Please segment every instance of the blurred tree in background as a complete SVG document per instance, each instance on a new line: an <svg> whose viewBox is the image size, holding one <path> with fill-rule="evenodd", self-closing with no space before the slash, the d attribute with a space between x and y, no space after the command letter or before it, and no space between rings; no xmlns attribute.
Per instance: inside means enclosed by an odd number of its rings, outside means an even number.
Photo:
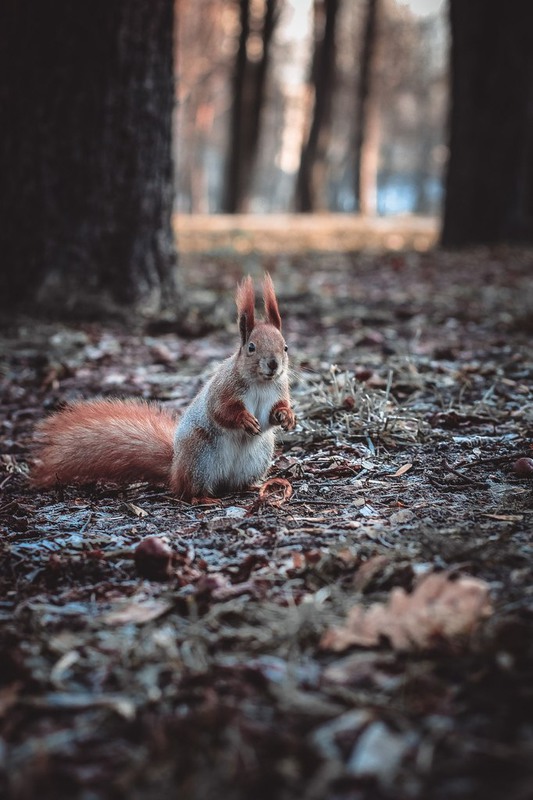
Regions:
<svg viewBox="0 0 533 800"><path fill-rule="evenodd" d="M272 38L277 20L276 11L278 0L265 0L261 15L254 14L257 6L248 0L240 0L240 32L233 79L233 90L229 144L225 182L225 191L222 207L224 211L231 213L247 210L251 179L259 142L261 116L265 99L266 82Z"/></svg>
<svg viewBox="0 0 533 800"><path fill-rule="evenodd" d="M378 92L373 90L373 83L378 61L378 13L381 8L380 0L366 0L366 17L360 44L359 80L357 87L355 110L355 132L353 149L355 162L354 171L354 194L355 206L362 214L377 214L377 179L379 164L379 111Z"/></svg>
<svg viewBox="0 0 533 800"><path fill-rule="evenodd" d="M340 0L314 0L314 44L310 80L313 96L313 107L308 134L303 144L296 182L295 206L297 211L307 212L328 208L324 192L326 184L325 173L330 138L332 105L336 79L336 27Z"/></svg>

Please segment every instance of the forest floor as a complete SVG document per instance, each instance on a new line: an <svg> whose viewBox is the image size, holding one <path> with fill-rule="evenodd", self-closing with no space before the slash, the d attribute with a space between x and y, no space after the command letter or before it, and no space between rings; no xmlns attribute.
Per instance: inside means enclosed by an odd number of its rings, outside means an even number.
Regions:
<svg viewBox="0 0 533 800"><path fill-rule="evenodd" d="M1 797L79 800L169 798L197 800L465 800L469 798L528 800L533 794L533 478L529 470L533 444L533 251L352 253L195 253L192 247L180 264L196 314L196 337L98 324L61 325L20 318L1 330L0 415L0 793ZM294 372L293 394L299 426L281 439L271 473L293 489L258 497L257 490L225 498L219 507L192 507L176 500L162 488L137 485L120 490L102 486L38 491L27 484L34 424L63 401L100 394L154 398L180 411L219 361L234 350L237 339L232 294L236 280L248 270L257 277L267 267L277 286ZM167 540L173 557L153 576L149 559L133 556L141 540L152 535Z"/></svg>

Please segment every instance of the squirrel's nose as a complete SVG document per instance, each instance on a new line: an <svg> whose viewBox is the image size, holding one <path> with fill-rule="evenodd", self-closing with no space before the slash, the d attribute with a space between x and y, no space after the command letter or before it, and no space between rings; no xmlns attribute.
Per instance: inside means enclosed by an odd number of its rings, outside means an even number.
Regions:
<svg viewBox="0 0 533 800"><path fill-rule="evenodd" d="M276 358L272 358L266 363L269 369L273 374L278 368L278 362Z"/></svg>

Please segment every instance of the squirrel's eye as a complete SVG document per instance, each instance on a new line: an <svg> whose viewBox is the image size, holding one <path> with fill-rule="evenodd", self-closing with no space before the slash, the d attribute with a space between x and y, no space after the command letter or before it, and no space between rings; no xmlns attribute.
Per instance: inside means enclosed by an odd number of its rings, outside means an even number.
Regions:
<svg viewBox="0 0 533 800"><path fill-rule="evenodd" d="M285 345L284 347L284 351L287 352L288 350L288 345Z"/></svg>
<svg viewBox="0 0 533 800"><path fill-rule="evenodd" d="M256 347L254 343L252 342L251 341L248 345L248 352L251 353L255 352L256 351Z"/></svg>

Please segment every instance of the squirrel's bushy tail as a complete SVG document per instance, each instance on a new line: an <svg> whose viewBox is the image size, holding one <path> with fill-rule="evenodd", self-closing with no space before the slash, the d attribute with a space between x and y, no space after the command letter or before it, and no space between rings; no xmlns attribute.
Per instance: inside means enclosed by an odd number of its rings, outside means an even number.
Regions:
<svg viewBox="0 0 533 800"><path fill-rule="evenodd" d="M173 439L177 423L172 414L160 407L143 401L129 400L97 399L72 404L44 420L37 429L40 448L31 475L32 484L42 487L71 483L88 483L98 481L116 482L122 485L137 481L146 481L154 483L168 483L173 454Z"/></svg>

